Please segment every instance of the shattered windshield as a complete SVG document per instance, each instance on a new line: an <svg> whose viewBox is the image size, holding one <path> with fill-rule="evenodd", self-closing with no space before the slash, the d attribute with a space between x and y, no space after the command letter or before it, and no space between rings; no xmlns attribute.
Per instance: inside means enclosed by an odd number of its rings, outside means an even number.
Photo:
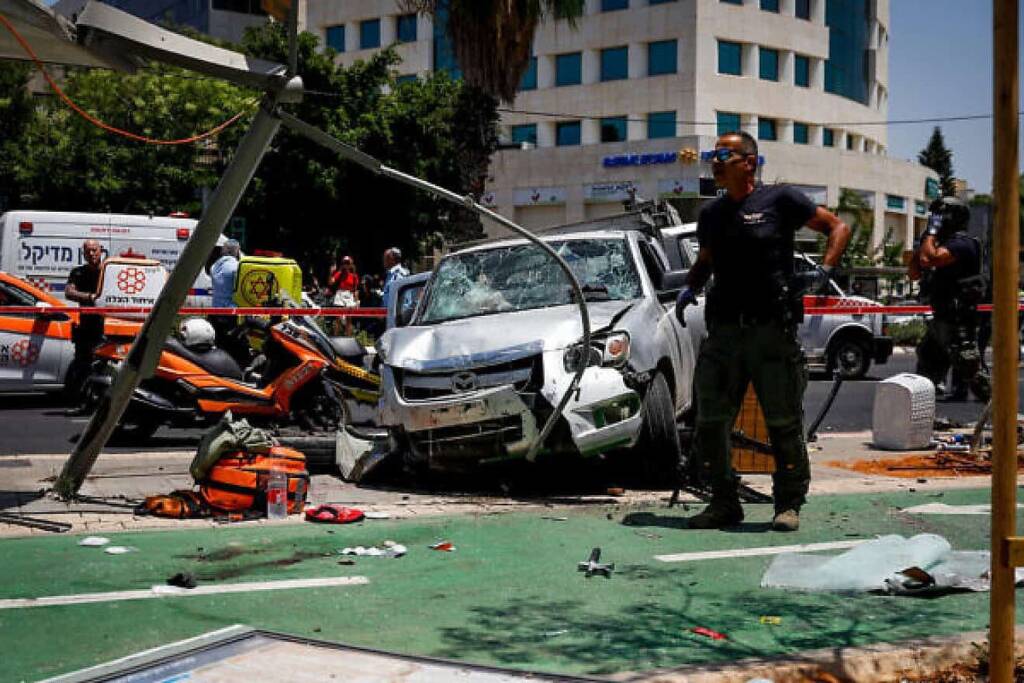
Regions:
<svg viewBox="0 0 1024 683"><path fill-rule="evenodd" d="M427 324L480 315L569 304L572 300L571 289L562 271L540 247L532 243L470 252L450 257L442 261L436 272L419 322ZM641 285L626 239L591 238L547 242L569 265L583 288L588 300L631 300L641 296Z"/></svg>

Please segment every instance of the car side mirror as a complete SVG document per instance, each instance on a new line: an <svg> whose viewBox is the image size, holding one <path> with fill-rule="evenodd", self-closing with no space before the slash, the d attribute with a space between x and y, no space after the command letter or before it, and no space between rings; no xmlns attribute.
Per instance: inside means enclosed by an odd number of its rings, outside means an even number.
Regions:
<svg viewBox="0 0 1024 683"><path fill-rule="evenodd" d="M674 300L678 293L686 284L688 271L684 270L666 272L662 275L657 294L659 301L666 302L670 300Z"/></svg>

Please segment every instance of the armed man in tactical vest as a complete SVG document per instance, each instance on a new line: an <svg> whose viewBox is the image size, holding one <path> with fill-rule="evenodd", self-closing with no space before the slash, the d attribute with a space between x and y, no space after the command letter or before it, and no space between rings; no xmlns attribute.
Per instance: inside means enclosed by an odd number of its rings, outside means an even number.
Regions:
<svg viewBox="0 0 1024 683"><path fill-rule="evenodd" d="M939 395L945 394L945 377L952 365L951 391L946 396L952 400L967 400L968 389L980 400L987 401L991 395L990 380L984 369L977 343L978 305L986 292L986 283L981 271L980 244L966 233L971 213L965 202L955 198L943 197L932 203L928 226L909 264L909 275L912 280L928 279L927 297L933 311L925 336L917 348L917 373L932 380Z"/></svg>
<svg viewBox="0 0 1024 683"><path fill-rule="evenodd" d="M704 206L698 220L699 255L677 300L676 314L681 320L686 306L696 302L696 293L714 276L705 311L708 336L701 348L696 369L696 433L694 458L713 494L708 508L689 520L689 528L722 528L740 523L744 517L731 460L730 435L748 385L753 382L767 425L776 467L773 477L774 516L771 528L780 531L795 531L811 478L804 436L802 401L807 379L806 360L797 338L797 328L803 317L802 294L827 292L832 270L837 266L850 236L850 228L835 215L813 204L804 194L786 185L762 185L755 180L759 157L756 141L746 132L730 132L718 137L712 159L713 178L727 193ZM794 233L805 225L828 236L823 265L801 281L794 273Z"/></svg>

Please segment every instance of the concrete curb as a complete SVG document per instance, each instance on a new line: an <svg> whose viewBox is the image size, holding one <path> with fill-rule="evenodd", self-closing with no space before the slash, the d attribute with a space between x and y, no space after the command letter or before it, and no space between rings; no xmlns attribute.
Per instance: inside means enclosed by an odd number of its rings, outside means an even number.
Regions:
<svg viewBox="0 0 1024 683"><path fill-rule="evenodd" d="M987 631L977 631L950 636L925 638L918 640L853 648L842 647L808 651L789 658L775 659L754 659L710 667L683 667L675 669L663 669L652 672L616 674L611 679L631 683L745 683L754 679L764 679L777 683L806 683L810 681L838 681L854 683L894 683L909 677L919 677L923 680L957 664L973 664L987 656ZM1017 657L1024 655L1024 627L1017 627L1015 640Z"/></svg>

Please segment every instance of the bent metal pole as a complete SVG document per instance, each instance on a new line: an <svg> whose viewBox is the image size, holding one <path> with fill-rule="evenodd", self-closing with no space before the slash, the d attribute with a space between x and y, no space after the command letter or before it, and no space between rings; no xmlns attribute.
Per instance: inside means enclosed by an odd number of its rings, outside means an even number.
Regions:
<svg viewBox="0 0 1024 683"><path fill-rule="evenodd" d="M993 431L990 626L989 670L990 680L996 683L1010 683L1014 674L1014 630L1015 626L1014 565L1020 563L1020 539L1012 538L1016 531L1017 432L1018 360L1017 303L1019 275L1019 176L1018 151L1019 137L1018 24L1019 0L994 0L993 25L994 154L993 191L995 214L993 237L993 350L994 386L992 408Z"/></svg>
<svg viewBox="0 0 1024 683"><path fill-rule="evenodd" d="M139 381L152 374L178 312L198 274L233 212L280 125L280 119L272 112L277 103L270 97L262 105L213 194L209 205L196 227L125 360L118 371L111 388L101 400L54 486L55 493L66 499L76 494L121 417Z"/></svg>

